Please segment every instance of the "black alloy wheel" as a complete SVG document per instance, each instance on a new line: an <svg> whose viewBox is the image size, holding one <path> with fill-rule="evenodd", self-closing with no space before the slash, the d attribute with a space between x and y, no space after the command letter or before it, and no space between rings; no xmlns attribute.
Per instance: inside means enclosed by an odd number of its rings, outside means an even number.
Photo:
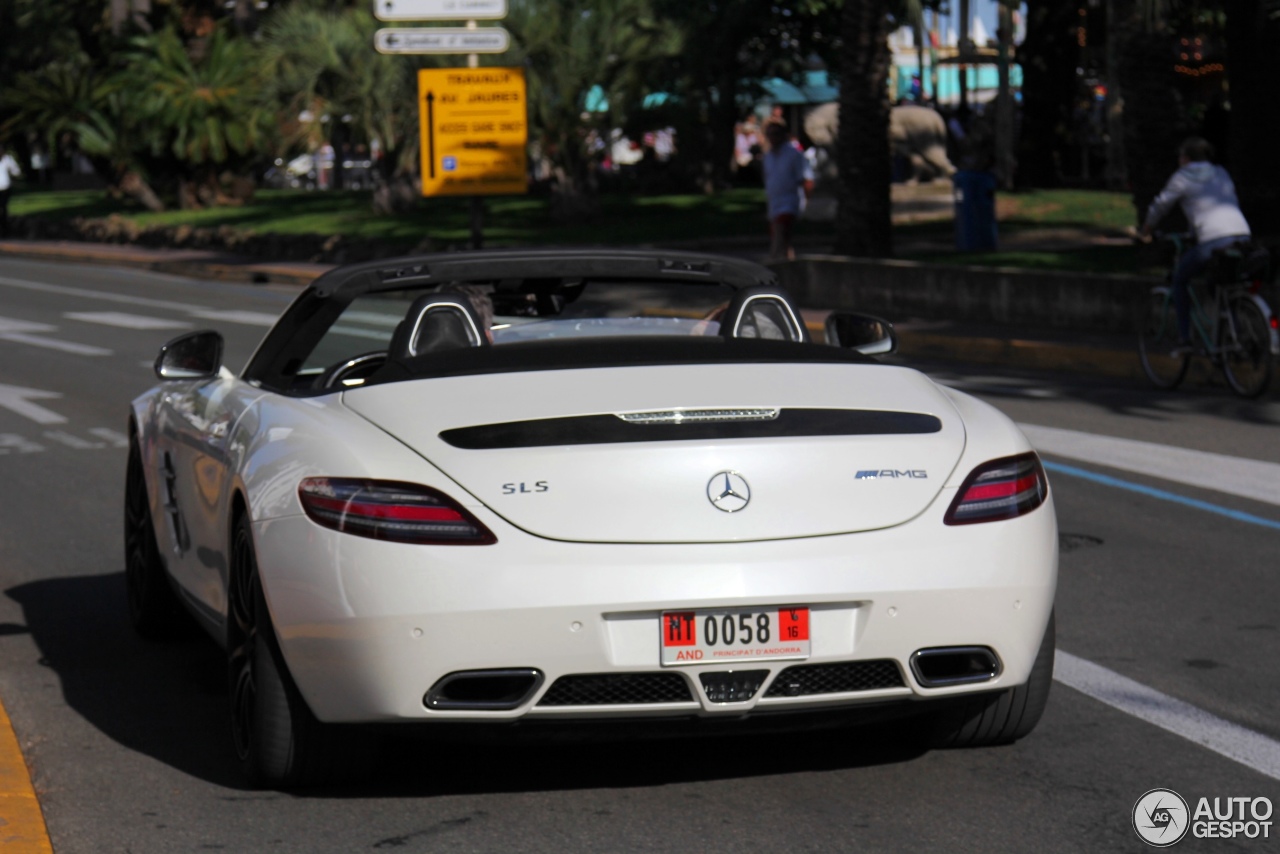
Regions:
<svg viewBox="0 0 1280 854"><path fill-rule="evenodd" d="M339 728L322 724L314 717L289 673L272 624L262 586L247 513L239 515L232 533L231 587L229 594L228 673L230 690L232 739L247 782L257 788L292 788L337 782L348 776L354 764L353 751L362 746L355 738L346 738Z"/></svg>

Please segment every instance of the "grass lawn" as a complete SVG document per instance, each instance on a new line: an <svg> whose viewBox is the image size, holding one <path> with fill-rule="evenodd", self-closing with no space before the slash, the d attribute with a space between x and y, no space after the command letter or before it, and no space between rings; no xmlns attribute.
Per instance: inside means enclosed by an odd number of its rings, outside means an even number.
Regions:
<svg viewBox="0 0 1280 854"><path fill-rule="evenodd" d="M143 226L229 227L260 233L315 233L381 240L412 247L429 235L438 247L467 244L470 236L470 206L467 198L423 198L414 212L396 216L374 215L369 192L311 192L296 190L261 190L249 205L192 211L148 212L130 201L111 198L101 191L34 191L18 186L11 202L11 214L59 219L119 214ZM767 243L763 190L742 187L715 195L603 195L599 214L588 221L572 224L554 223L546 197L492 197L485 200L484 239L487 246L536 245L642 244L675 245L692 241L757 241L762 250ZM951 264L971 264L1106 272L1147 272L1130 246L1085 246L1070 249L1005 251L978 254L949 251L953 222L945 220L894 226L904 258ZM1118 230L1133 224L1133 208L1126 194L1079 190L1037 190L997 196L999 227L1001 235L1069 229ZM832 223L799 222L796 237L811 244L824 242L835 234ZM918 252L908 247L922 242L935 248Z"/></svg>

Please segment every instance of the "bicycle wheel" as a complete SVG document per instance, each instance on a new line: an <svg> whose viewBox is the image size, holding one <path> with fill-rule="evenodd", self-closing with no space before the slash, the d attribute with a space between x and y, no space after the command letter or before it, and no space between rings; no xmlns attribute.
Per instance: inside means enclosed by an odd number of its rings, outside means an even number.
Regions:
<svg viewBox="0 0 1280 854"><path fill-rule="evenodd" d="M1222 343L1222 369L1234 393L1246 398L1255 398L1262 394L1269 385L1273 369L1273 359L1270 347L1270 331L1267 318L1257 304L1247 296L1239 296L1232 299L1228 305L1229 316L1225 313L1219 321L1222 326L1219 339Z"/></svg>
<svg viewBox="0 0 1280 854"><path fill-rule="evenodd" d="M1152 289L1139 307L1139 312L1136 322L1139 333L1139 353L1143 368L1153 385L1162 389L1173 389L1181 383L1187 373L1190 362L1190 353L1173 355L1172 351L1178 344L1178 338L1175 308L1167 287L1157 287Z"/></svg>

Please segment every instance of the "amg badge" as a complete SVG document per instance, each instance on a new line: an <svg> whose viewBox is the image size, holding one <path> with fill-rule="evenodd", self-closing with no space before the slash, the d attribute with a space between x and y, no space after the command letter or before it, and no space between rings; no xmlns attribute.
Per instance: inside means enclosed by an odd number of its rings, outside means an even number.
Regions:
<svg viewBox="0 0 1280 854"><path fill-rule="evenodd" d="M927 472L924 470L858 470L854 478L859 480L888 478L898 478L927 479Z"/></svg>

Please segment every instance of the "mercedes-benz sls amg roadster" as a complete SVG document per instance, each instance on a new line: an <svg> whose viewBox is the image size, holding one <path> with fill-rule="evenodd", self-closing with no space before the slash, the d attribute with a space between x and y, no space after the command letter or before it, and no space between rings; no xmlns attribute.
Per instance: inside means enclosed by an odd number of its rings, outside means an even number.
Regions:
<svg viewBox="0 0 1280 854"><path fill-rule="evenodd" d="M838 312L812 325L768 269L745 261L688 253L545 250L440 254L353 265L327 272L297 296L238 375L224 367L218 332L191 332L164 345L155 364L160 383L132 403L125 503L128 609L142 635L160 637L194 618L227 652L233 745L250 781L275 788L306 783L330 773L346 724L503 725L592 720L715 728L715 721L768 718L784 726L825 712L910 715L935 746L1010 742L1032 731L1045 707L1052 675L1058 537L1051 493L1039 459L1015 425L991 406L875 357L894 348L894 330L878 317Z"/></svg>

